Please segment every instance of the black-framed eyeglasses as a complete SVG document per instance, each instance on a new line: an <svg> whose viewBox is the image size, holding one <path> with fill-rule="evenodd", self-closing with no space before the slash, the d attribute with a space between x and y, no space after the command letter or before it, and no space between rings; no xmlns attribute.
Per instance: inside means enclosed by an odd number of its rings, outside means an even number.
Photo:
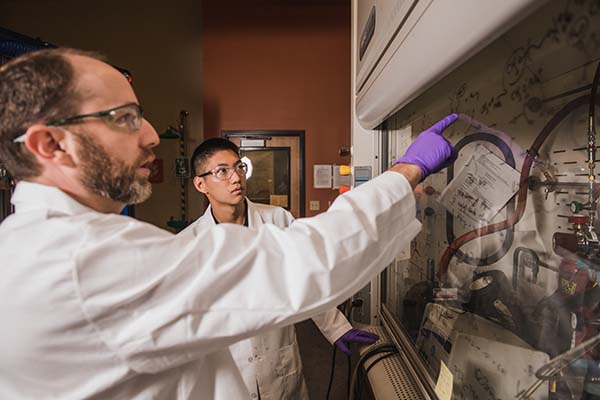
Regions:
<svg viewBox="0 0 600 400"><path fill-rule="evenodd" d="M143 121L143 111L140 105L136 103L130 103L116 107L92 113L78 115L45 123L48 126L62 126L72 124L87 118L100 118L107 122L110 125L117 128L134 132L140 129ZM24 142L25 138L25 134L13 139L13 142Z"/></svg>
<svg viewBox="0 0 600 400"><path fill-rule="evenodd" d="M243 162L238 162L234 167L224 166L219 166L213 169L201 174L195 176L199 177L203 177L211 174L215 177L220 180L229 180L235 171L240 177L246 175L248 170L248 165Z"/></svg>

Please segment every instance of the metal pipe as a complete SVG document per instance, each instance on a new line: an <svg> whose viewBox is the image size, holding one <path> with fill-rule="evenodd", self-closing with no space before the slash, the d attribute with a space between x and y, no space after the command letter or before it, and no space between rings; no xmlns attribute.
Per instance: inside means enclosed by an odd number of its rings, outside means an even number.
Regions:
<svg viewBox="0 0 600 400"><path fill-rule="evenodd" d="M180 156L183 160L187 155L187 118L189 114L186 110L181 110L180 112L178 128L179 136L179 150ZM187 221L187 213L188 191L188 181L189 179L185 177L180 177L180 207L181 221ZM186 166L191 169L194 168L190 165Z"/></svg>
<svg viewBox="0 0 600 400"><path fill-rule="evenodd" d="M589 184L585 182L575 182L553 181L540 181L542 182L537 182L532 185L531 189L536 189L540 187L565 188L573 188L584 187L588 188ZM596 187L599 183L595 183Z"/></svg>
<svg viewBox="0 0 600 400"><path fill-rule="evenodd" d="M588 165L589 169L588 184L588 212L590 219L588 228L590 233L594 234L594 227L596 212L596 200L594 194L595 173L596 147L595 114L595 102L598 84L600 77L600 62L599 62L596 69L593 80L591 90L589 106L588 145Z"/></svg>

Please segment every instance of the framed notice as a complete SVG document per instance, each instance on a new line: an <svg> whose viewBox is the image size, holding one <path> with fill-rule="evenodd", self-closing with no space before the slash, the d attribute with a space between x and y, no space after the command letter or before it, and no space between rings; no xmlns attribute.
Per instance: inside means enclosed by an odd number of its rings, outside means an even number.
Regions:
<svg viewBox="0 0 600 400"><path fill-rule="evenodd" d="M327 188L332 189L332 165L314 165L313 172L314 170L314 188Z"/></svg>

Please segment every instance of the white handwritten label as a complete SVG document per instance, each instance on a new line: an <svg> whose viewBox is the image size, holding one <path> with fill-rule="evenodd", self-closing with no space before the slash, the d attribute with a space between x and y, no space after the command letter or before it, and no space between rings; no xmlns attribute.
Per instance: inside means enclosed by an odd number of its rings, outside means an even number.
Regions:
<svg viewBox="0 0 600 400"><path fill-rule="evenodd" d="M506 204L514 194L518 191L518 187L520 174L496 155L482 145L477 145L471 158L464 167L443 191L438 200L461 224L468 228L477 228L489 224L493 218Z"/></svg>

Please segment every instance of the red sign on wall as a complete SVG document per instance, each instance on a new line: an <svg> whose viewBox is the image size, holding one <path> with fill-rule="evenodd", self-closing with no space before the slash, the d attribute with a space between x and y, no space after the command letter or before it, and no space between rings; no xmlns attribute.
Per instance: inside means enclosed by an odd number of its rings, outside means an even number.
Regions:
<svg viewBox="0 0 600 400"><path fill-rule="evenodd" d="M150 172L149 181L152 183L162 183L164 179L163 166L163 160L161 159L156 159L151 163L150 168Z"/></svg>

